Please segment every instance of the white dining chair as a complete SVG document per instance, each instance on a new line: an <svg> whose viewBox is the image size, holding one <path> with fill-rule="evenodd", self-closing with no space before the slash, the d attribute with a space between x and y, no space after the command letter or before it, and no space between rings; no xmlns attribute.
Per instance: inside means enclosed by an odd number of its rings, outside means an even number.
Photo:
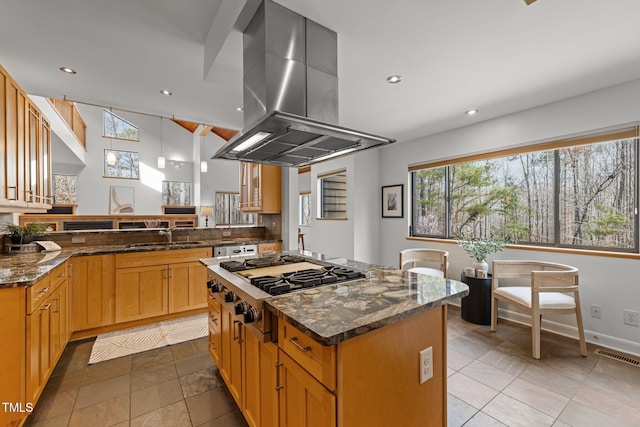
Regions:
<svg viewBox="0 0 640 427"><path fill-rule="evenodd" d="M431 275L441 277L446 277L447 273L449 252L443 250L420 248L414 249L406 249L401 251L399 257L399 269L411 272Z"/></svg>
<svg viewBox="0 0 640 427"><path fill-rule="evenodd" d="M495 331L498 318L498 302L502 302L514 306L527 313L531 316L532 337L532 354L535 359L540 359L540 339L541 319L542 315L575 314L580 344L580 351L583 356L587 355L578 290L578 269L571 266L549 262L522 260L494 260L492 271L492 294L491 331ZM507 282L526 278L526 284L518 283L509 285Z"/></svg>

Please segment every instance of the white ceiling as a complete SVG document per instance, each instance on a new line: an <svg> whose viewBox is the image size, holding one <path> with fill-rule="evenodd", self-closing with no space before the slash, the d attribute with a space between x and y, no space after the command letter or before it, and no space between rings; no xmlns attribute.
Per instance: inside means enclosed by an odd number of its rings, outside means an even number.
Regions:
<svg viewBox="0 0 640 427"><path fill-rule="evenodd" d="M339 58L340 124L405 141L640 78L640 0L539 0L529 7L521 0L276 0L281 4L338 32ZM70 99L238 129L243 126L242 113L235 110L242 102L241 35L233 29L224 43L220 36L213 42L223 46L212 69L204 69L206 36L220 32L221 15L212 28L216 14L238 0L0 0L0 62L30 94ZM392 86L384 81L389 74L402 74L404 81ZM62 66L74 67L78 73L72 77L57 70ZM473 118L464 115L465 110L478 108L481 112ZM167 88L174 94L164 98L158 91Z"/></svg>

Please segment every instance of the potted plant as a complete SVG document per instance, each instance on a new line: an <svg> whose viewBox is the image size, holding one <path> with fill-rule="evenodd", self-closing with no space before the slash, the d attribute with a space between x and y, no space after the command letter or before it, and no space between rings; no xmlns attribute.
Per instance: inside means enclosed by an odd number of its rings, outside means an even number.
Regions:
<svg viewBox="0 0 640 427"><path fill-rule="evenodd" d="M508 242L502 239L486 238L482 238L461 236L457 238L458 245L464 249L466 253L472 257L475 261L473 267L475 271L481 270L488 271L489 266L486 260L487 256L493 253L501 251Z"/></svg>
<svg viewBox="0 0 640 427"><path fill-rule="evenodd" d="M7 223L1 227L3 234L9 235L12 244L17 245L31 243L39 237L43 235L46 230L46 225L38 223L31 223L23 226Z"/></svg>

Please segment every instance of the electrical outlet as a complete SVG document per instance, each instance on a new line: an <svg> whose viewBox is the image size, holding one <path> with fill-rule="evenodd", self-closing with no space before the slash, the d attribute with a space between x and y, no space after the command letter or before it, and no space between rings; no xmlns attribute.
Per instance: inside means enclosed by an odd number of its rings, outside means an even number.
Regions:
<svg viewBox="0 0 640 427"><path fill-rule="evenodd" d="M84 244L85 242L85 237L83 236L72 236L72 244Z"/></svg>
<svg viewBox="0 0 640 427"><path fill-rule="evenodd" d="M433 377L433 364L432 347L429 347L419 352L420 366L420 384L424 383Z"/></svg>
<svg viewBox="0 0 640 427"><path fill-rule="evenodd" d="M222 232L223 237L227 237L231 236L231 232L230 230L228 231L223 231L223 234Z"/></svg>
<svg viewBox="0 0 640 427"><path fill-rule="evenodd" d="M635 326L639 326L640 318L640 312L626 309L623 311L624 317L624 324Z"/></svg>
<svg viewBox="0 0 640 427"><path fill-rule="evenodd" d="M591 317L596 318L601 318L601 312L602 306L598 305L591 305Z"/></svg>

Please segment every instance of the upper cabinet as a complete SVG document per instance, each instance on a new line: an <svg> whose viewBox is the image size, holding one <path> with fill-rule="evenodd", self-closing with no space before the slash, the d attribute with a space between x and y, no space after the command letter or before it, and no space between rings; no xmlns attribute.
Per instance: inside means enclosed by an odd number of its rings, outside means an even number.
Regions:
<svg viewBox="0 0 640 427"><path fill-rule="evenodd" d="M244 212L272 214L281 213L281 167L277 166L240 162L240 209Z"/></svg>
<svg viewBox="0 0 640 427"><path fill-rule="evenodd" d="M0 65L0 212L43 212L51 207L51 141L49 124L36 106L12 77Z"/></svg>

